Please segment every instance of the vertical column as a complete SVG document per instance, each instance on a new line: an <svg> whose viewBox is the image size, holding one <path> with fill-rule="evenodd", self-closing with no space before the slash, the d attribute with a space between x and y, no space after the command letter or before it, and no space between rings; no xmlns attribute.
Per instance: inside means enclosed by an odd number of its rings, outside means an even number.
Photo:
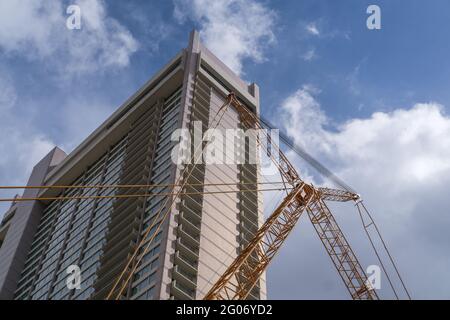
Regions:
<svg viewBox="0 0 450 320"><path fill-rule="evenodd" d="M181 270L176 267L175 259L179 260L178 250L180 246L177 241L178 235L184 231L179 231L179 222L175 216L179 213L181 203L180 199L174 199L169 218L169 224L167 236L166 242L164 246L166 249L163 260L163 271L161 287L159 289L160 295L160 299L168 299L173 296L174 286L176 286L176 280L174 283L174 274ZM179 118L179 128L190 128L196 78L200 46L199 33L196 31L191 31L189 44L184 57L184 75L182 87L181 106L181 110ZM183 166L173 166L173 181L178 181ZM185 299L193 298L192 290L190 295L184 296ZM191 277L189 281L196 280ZM188 275L191 276L192 272Z"/></svg>

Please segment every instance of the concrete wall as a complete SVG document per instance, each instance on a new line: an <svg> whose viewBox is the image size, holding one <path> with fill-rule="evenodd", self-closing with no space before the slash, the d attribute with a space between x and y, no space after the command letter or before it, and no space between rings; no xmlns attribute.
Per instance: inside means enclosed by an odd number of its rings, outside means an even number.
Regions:
<svg viewBox="0 0 450 320"><path fill-rule="evenodd" d="M39 223L44 205L37 201L26 201L17 203L16 211L10 225L3 244L0 250L0 299L12 299L22 270L37 227ZM60 148L55 148L49 153L34 167L28 182L26 186L42 185L48 172L65 158L66 154ZM23 194L23 198L37 197L40 189L26 189Z"/></svg>

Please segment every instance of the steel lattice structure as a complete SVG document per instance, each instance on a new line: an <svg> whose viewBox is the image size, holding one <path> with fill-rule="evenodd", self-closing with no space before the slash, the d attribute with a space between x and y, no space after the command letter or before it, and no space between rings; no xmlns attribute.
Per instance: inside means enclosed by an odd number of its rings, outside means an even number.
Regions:
<svg viewBox="0 0 450 320"><path fill-rule="evenodd" d="M260 228L252 240L222 275L205 296L204 299L246 299L271 261L295 226L302 213L306 211L318 235L350 294L353 299L378 299L377 294L371 288L364 271L336 221L324 201L338 201L343 202L357 200L359 196L351 192L326 188L317 188L304 182L280 148L270 141L270 137L266 136L272 150L279 154L279 160L271 156L283 179L293 188ZM227 99L232 102L223 107L233 106L239 114L241 121L246 129L264 129L256 115L251 112L231 93Z"/></svg>

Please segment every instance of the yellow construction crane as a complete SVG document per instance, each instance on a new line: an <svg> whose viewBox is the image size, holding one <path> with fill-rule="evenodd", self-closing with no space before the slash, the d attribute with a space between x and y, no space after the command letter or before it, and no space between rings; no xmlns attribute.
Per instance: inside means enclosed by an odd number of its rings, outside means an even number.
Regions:
<svg viewBox="0 0 450 320"><path fill-rule="evenodd" d="M246 299L284 242L295 226L301 215L306 212L327 252L350 294L351 298L361 300L375 300L379 298L338 224L327 205L325 201L335 201L342 202L355 201L365 230L382 268L388 279L394 294L398 298L395 288L371 238L369 228L374 227L409 299L410 297L391 256L371 216L358 195L319 163L313 159L309 159L318 170L325 174L346 190L339 190L328 188L319 188L303 181L297 171L284 154L280 147L271 141L265 130L258 130L265 134L271 150L268 154L280 172L287 195L279 205L258 230L253 238L241 252L204 297L205 300L217 299ZM173 190L159 211L156 218L146 229L143 236L138 243L119 277L115 281L106 299L121 299L123 293L141 260L146 253L156 233L148 239L149 231L155 228L159 229L169 213L169 208L164 213L162 207L171 207L170 197L172 200L181 194L186 182L182 182L179 177L173 186ZM227 108L233 107L238 113L242 124L245 129L264 129L264 121L258 117L239 101L234 93L230 93L226 100L213 119L211 127L216 128ZM180 177L185 173L189 176L193 172L185 168ZM311 157L301 150L296 150L305 157ZM258 143L262 146L261 139L257 136Z"/></svg>
<svg viewBox="0 0 450 320"><path fill-rule="evenodd" d="M320 239L349 292L353 299L378 299L377 294L370 286L365 273L339 226L325 202L326 201L350 201L359 199L358 195L350 192L325 188L317 188L310 184L305 183L279 147L271 141L271 147L279 156L279 160L271 156L285 182L293 188L260 228L244 250L237 257L206 295L203 299L246 299L257 282L296 224L301 215L306 211ZM224 105L224 108L234 107L238 113L243 126L247 129L264 129L258 117L239 102L232 92L228 97L229 103Z"/></svg>
<svg viewBox="0 0 450 320"><path fill-rule="evenodd" d="M266 135L267 146L261 143L261 137L257 135L256 138L259 145L266 148L269 156L277 167L282 179L283 189L288 194L257 231L252 239L220 277L205 296L205 300L238 299L246 299L260 279L262 275L302 215L305 211L352 298L360 300L374 300L379 298L337 222L326 204L327 200L342 202L355 201L366 234L396 298L400 298L370 234L371 228L379 238L406 295L410 299L409 293L371 215L356 192L310 156L284 137L285 143L322 173L328 177L345 190L316 187L303 181L280 147L272 141L266 130L258 130L259 134ZM59 200L97 198L108 198L158 196L167 196L164 204L159 211L157 217L146 229L143 236L138 243L119 277L115 281L106 299L120 299L142 258L146 253L156 233L147 240L150 230L160 227L171 211L168 208L164 213L162 208L171 206L170 200L184 194L182 190L187 184L181 181L182 174L174 184L166 185L172 188L172 192L152 194L126 194L106 196L66 197L0 199L2 201ZM212 121L212 127L216 127L227 109L231 107L238 113L244 129L262 129L269 124L263 119L257 116L238 100L234 93L230 93ZM54 188L58 189L77 188L136 188L149 187L150 185L75 185L71 186L0 186L0 189L31 188ZM279 188L243 191L259 191L280 190ZM228 191L216 191L211 193L225 193ZM191 175L192 169L186 175ZM218 183L213 185L227 185Z"/></svg>

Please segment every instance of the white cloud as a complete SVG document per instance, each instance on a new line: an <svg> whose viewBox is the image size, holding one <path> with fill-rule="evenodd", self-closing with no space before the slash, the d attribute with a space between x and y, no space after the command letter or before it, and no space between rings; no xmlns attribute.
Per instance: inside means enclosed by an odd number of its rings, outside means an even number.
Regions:
<svg viewBox="0 0 450 320"><path fill-rule="evenodd" d="M35 131L32 126L28 123L29 119L25 116L15 116L11 109L16 106L17 94L14 88L8 79L0 78L0 111L2 115L0 118L0 149L0 180L2 185L24 185L34 165L54 147L54 143L47 137ZM21 190L11 190L7 191L1 190L0 197L12 197ZM0 218L9 206L9 203L0 203Z"/></svg>
<svg viewBox="0 0 450 320"><path fill-rule="evenodd" d="M17 99L17 95L14 88L11 86L10 81L3 78L0 78L0 111L1 113L8 112L14 105Z"/></svg>
<svg viewBox="0 0 450 320"><path fill-rule="evenodd" d="M367 57L363 59L362 59L344 79L347 83L348 88L351 94L357 96L361 94L361 86L359 78L361 69L366 62L367 61Z"/></svg>
<svg viewBox="0 0 450 320"><path fill-rule="evenodd" d="M90 73L107 68L128 66L131 55L137 50L138 44L129 31L117 21L107 16L104 2L100 0L79 0L72 3L81 6L81 30L69 30L66 26L66 20L69 16L66 12L66 8L62 2L50 1L16 0L18 1L0 1L0 50L8 54L21 54L31 60L42 60L48 62L50 68L54 68L62 75L68 76L74 74Z"/></svg>
<svg viewBox="0 0 450 320"><path fill-rule="evenodd" d="M320 36L321 33L320 32L316 24L315 23L311 23L309 24L305 27L307 32L312 35L316 36Z"/></svg>
<svg viewBox="0 0 450 320"><path fill-rule="evenodd" d="M171 21L167 19L163 16L163 12L157 11L150 12L147 10L142 10L142 6L136 6L134 2L128 2L123 5L127 13L127 17L132 23L133 30L137 33L140 33L142 38L149 39L152 41L144 41L140 43L140 49L148 53L153 53L159 51L161 43L172 36L176 29L176 25Z"/></svg>
<svg viewBox="0 0 450 320"><path fill-rule="evenodd" d="M0 73L0 134L3 138L0 142L0 180L3 185L22 185L26 183L33 166L55 146L55 138L67 150L71 149L106 117L105 107L101 107L96 97L85 98L82 102L73 96L69 86L65 86L67 97L59 96L59 103L47 118L43 118L39 113L50 108L34 102L36 98L27 96L27 91L22 92L14 87L13 77L9 76L13 70L7 67L8 59L21 59L29 62L33 65L42 65L45 70L43 79L47 81L49 77L56 76L59 85L61 80L70 80L82 75L93 74L106 70L119 69L128 65L132 54L138 49L138 43L127 29L116 20L108 16L105 2L100 0L46 1L19 0L15 1L0 1L0 53L5 60ZM78 4L81 9L81 30L69 30L66 26L66 9L69 4ZM2 197L10 197L23 190L0 191ZM80 112L92 115L78 124L74 119L80 119ZM0 203L0 215L6 210L9 204ZM58 132L58 136L49 137L46 133ZM52 123L58 116L60 121ZM59 95L56 90L53 95Z"/></svg>
<svg viewBox="0 0 450 320"><path fill-rule="evenodd" d="M439 177L450 169L450 119L444 115L442 106L435 103L416 104L410 109L398 109L390 113L377 112L367 119L352 119L338 126L336 132L325 129L330 121L323 112L314 96L317 89L312 90L307 85L285 100L282 107L286 117L286 125L289 133L308 149L317 151L320 155L336 159L346 169L345 164L351 164L351 170L355 171L355 166L361 165L360 169L375 176L380 172L388 172L389 177L396 188L401 188L403 184L430 182Z"/></svg>
<svg viewBox="0 0 450 320"><path fill-rule="evenodd" d="M56 121L63 124L64 140L60 142L60 147L65 151L70 152L74 149L97 128L114 112L114 106L108 105L107 102L96 97L88 96L90 97L75 97L65 103L58 115L59 116ZM89 114L89 117L80 117L84 114Z"/></svg>
<svg viewBox="0 0 450 320"><path fill-rule="evenodd" d="M302 140L297 142L307 148L306 141L310 144L319 145L324 149L327 138L326 132L322 131L322 126L327 125L328 120L320 108L320 104L315 99L313 94L320 92L317 89L307 84L297 91L283 102L283 109L286 121L285 124L288 134L295 137L298 132L302 132Z"/></svg>
<svg viewBox="0 0 450 320"><path fill-rule="evenodd" d="M196 0L174 0L175 6L174 16L181 22L189 18L199 23L201 36L206 46L234 71L238 74L242 74L243 59L251 59L257 62L264 61L263 49L275 40L273 30L275 23L275 12L256 0L222 0L218 1Z"/></svg>
<svg viewBox="0 0 450 320"><path fill-rule="evenodd" d="M302 59L306 61L311 61L317 57L315 49L309 49L309 50L305 52L302 56Z"/></svg>
<svg viewBox="0 0 450 320"><path fill-rule="evenodd" d="M14 115L10 110L14 107L17 96L14 88L7 82L3 79L0 79L0 109L2 113L0 120L0 134L3 138L0 142L0 171L3 183L4 185L5 179L14 183L23 182L24 177L28 176L33 166L47 153L55 146L48 138L41 134L36 133L29 124L29 119L24 116L22 117Z"/></svg>
<svg viewBox="0 0 450 320"><path fill-rule="evenodd" d="M346 40L351 40L351 35L349 31L342 30L334 28L335 26L330 25L329 21L322 18L312 22L300 20L299 23L299 31L302 38L308 38L315 37L319 39L327 39L342 38Z"/></svg>
<svg viewBox="0 0 450 320"><path fill-rule="evenodd" d="M323 162L330 164L333 171L360 192L374 215L406 281L407 285L415 298L449 298L448 289L450 282L444 271L450 269L450 261L447 254L450 236L447 230L450 225L448 187L450 180L450 118L445 114L443 106L435 103L418 103L408 109L398 109L390 113L377 112L364 119L353 119L329 129L331 122L321 108L317 98L319 92L306 86L300 89L284 101L280 110L288 133L299 143ZM318 239L308 234L314 231L300 227L309 235L295 235L289 243L296 243L294 250L288 248L282 252L279 258L296 266L288 278L298 278L305 290L287 290L286 295L293 294L297 297L337 298L345 296L345 290L334 272L326 271L334 269L330 263L321 269L320 281L312 281L301 275L319 272L316 265L327 262L325 256ZM350 205L344 210L337 208L336 216L347 223L344 231L351 239L362 230ZM273 291L283 291L288 282L279 271L273 271L268 278ZM355 241L351 243L356 247L361 260L375 262L369 255L370 245L364 241ZM306 255L316 254L310 262L301 258L301 252ZM284 266L279 262L271 270L279 270ZM352 217L357 220L348 229L348 224ZM303 174L306 169L303 165L300 170ZM387 291L387 282L384 287Z"/></svg>

